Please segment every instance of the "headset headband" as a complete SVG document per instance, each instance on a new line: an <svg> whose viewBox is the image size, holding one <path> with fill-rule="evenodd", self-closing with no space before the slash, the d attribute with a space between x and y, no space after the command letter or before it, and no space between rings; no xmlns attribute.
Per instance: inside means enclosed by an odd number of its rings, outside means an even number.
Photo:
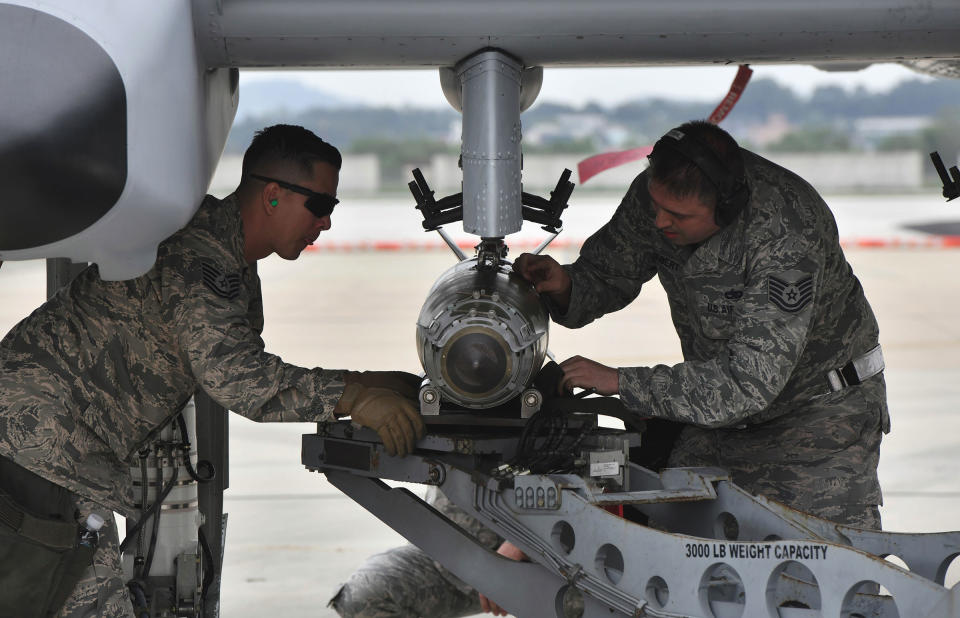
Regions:
<svg viewBox="0 0 960 618"><path fill-rule="evenodd" d="M676 128L669 131L655 144L654 151L660 148L666 148L677 152L696 166L707 178L717 191L716 217L718 224L725 225L731 222L745 205L749 197L745 179L736 176L711 148L698 139Z"/></svg>

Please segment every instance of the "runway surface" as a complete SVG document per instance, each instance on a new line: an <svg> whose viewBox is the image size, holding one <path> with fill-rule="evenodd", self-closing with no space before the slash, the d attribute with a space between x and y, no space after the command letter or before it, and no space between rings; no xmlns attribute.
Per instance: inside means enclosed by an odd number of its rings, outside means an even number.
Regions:
<svg viewBox="0 0 960 618"><path fill-rule="evenodd" d="M880 322L893 431L883 442L880 473L886 501L882 510L885 529L917 532L960 529L960 412L960 321L956 320L960 302L960 251L949 249L849 249L846 255L860 278ZM313 430L312 424L261 425L230 415L231 486L225 495L225 509L229 514L222 594L222 616L233 618L261 616L324 617L336 615L325 605L338 586L368 555L402 542L401 538L331 487L320 474L307 472L300 464L300 435ZM263 336L268 350L295 364L335 368L420 370L414 343L414 322L431 283L455 261L448 249L391 252L326 250L320 248L291 263L273 257L260 263L267 323ZM629 308L576 332L554 327L550 347L561 359L578 353L613 366L679 362L680 353L662 289L653 281ZM890 238L923 234L903 228L906 223L952 220L953 211L938 197L882 198L882 206L854 214L837 212L842 235ZM44 267L41 262L5 263L0 270L0 334L44 300ZM361 207L351 210L346 203L336 214L334 228L320 239L356 238L355 227L367 221L383 227L384 219ZM600 225L609 215L610 209L586 214L580 228ZM562 262L575 259L575 245L549 252ZM948 583L960 580L960 563L948 572ZM922 203L919 211L905 205Z"/></svg>

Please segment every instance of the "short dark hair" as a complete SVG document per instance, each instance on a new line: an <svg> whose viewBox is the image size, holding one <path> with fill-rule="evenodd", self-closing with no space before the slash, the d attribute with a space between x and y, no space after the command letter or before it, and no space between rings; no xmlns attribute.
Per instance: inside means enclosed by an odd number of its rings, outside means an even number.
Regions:
<svg viewBox="0 0 960 618"><path fill-rule="evenodd" d="M326 162L339 171L342 165L342 158L338 149L302 126L279 124L268 127L256 132L243 157L242 172L245 179L249 173L265 173L264 167L286 162L295 164L306 176L312 174L315 162Z"/></svg>
<svg viewBox="0 0 960 618"><path fill-rule="evenodd" d="M718 188L708 176L702 172L696 163L675 148L663 147L659 148L655 147L649 158L649 178L661 185L670 193L680 198L696 196L705 204L716 204L719 195ZM686 123L674 129L691 138L698 144L710 150L723 165L732 177L738 180L743 179L745 175L743 158L739 146L733 137L723 129L703 119Z"/></svg>

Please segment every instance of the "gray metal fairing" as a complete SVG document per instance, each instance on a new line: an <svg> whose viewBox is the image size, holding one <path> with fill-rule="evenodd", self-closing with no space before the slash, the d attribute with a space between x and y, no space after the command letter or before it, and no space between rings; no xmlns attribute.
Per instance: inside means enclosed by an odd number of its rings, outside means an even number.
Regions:
<svg viewBox="0 0 960 618"><path fill-rule="evenodd" d="M957 58L960 52L956 37L960 28L960 5L950 0L839 0L736 0L720 3L710 0L560 0L511 1L351 0L316 2L305 0L252 1L248 0L204 0L195 3L195 14L205 57L215 66L298 66L367 68L451 66L479 48L498 47L523 60L526 65L556 66L757 63L895 60L917 58Z"/></svg>
<svg viewBox="0 0 960 618"><path fill-rule="evenodd" d="M4 116L18 119L0 128L0 185L6 188L4 200L0 201L0 250L15 250L51 243L80 232L105 214L119 197L126 180L126 99L123 84L115 64L94 40L64 20L24 7L0 4L0 58L5 58L0 103ZM36 204L51 204L51 209L32 208ZM40 67L45 71L42 81L35 78Z"/></svg>
<svg viewBox="0 0 960 618"><path fill-rule="evenodd" d="M228 69L210 70L197 51L189 2L129 2L56 0L45 2L22 1L0 2L0 40L17 42L0 46L0 153L6 153L2 178L6 198L2 213L0 260L64 257L77 262L97 262L104 279L128 279L148 271L155 261L157 244L189 221L208 187L237 106L237 73ZM31 83L29 88L13 89L10 78Z"/></svg>

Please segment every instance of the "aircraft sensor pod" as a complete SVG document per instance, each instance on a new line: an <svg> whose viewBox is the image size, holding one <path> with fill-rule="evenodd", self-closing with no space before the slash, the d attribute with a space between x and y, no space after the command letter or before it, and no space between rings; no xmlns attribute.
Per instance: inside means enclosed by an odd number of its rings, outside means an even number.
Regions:
<svg viewBox="0 0 960 618"><path fill-rule="evenodd" d="M463 260L443 274L433 285L421 310L417 325L417 343L420 360L427 377L447 401L471 409L490 408L507 402L521 394L532 381L543 363L547 351L549 317L532 285L511 270L511 265L505 261L495 268L478 268L478 259Z"/></svg>

